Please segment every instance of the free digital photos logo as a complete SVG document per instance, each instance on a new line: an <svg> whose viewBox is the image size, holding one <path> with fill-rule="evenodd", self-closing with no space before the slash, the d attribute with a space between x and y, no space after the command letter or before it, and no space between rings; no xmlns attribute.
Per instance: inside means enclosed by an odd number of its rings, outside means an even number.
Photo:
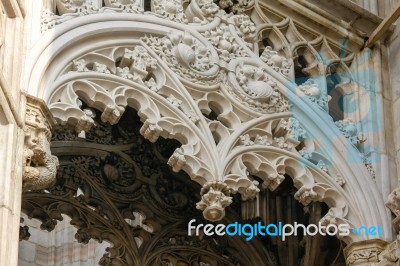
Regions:
<svg viewBox="0 0 400 266"><path fill-rule="evenodd" d="M383 228L379 226L359 226L361 227L351 229L350 224L330 224L325 226L320 223L306 225L295 222L294 224L285 224L281 222L263 225L261 221L253 224L247 223L243 224L236 222L227 225L221 224L195 224L196 219L192 219L188 224L188 235L191 236L193 235L198 236L202 233L208 236L222 236L226 235L231 236L244 236L247 241L252 240L254 236L267 237L265 236L274 237L281 237L284 242L288 236L293 236L303 235L314 236L318 234L325 236L333 236L338 234L340 236L346 236L353 234L371 236L383 236Z"/></svg>

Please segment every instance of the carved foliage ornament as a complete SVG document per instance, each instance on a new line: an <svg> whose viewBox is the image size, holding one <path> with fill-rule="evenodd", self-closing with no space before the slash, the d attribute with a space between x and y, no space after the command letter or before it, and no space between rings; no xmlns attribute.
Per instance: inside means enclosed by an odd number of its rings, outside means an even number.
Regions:
<svg viewBox="0 0 400 266"><path fill-rule="evenodd" d="M41 32L44 32L73 18L97 13L113 12L126 13L143 13L144 11L140 0L104 0L104 7L102 1L96 0L56 0L57 9L60 15L56 15L55 13L48 9L43 9L41 17Z"/></svg>
<svg viewBox="0 0 400 266"><path fill-rule="evenodd" d="M181 0L168 1L164 0L153 0L151 3L151 11L146 11L146 13L163 18L185 24L189 22L202 23L213 20L218 13L224 14L220 7L224 9L228 12L241 13L247 8L251 6L250 1L246 0L242 0L238 1L234 0L235 4L229 0L220 1L219 6L211 0L197 0L191 1L186 11ZM143 5L145 1L133 0L107 0L103 1L99 0L56 0L57 9L60 15L57 15L48 9L44 9L42 15L41 28L43 32L56 26L72 18L91 14L109 12L114 12L145 13ZM242 26L247 27L248 22L244 21ZM248 35L245 29L243 34Z"/></svg>
<svg viewBox="0 0 400 266"><path fill-rule="evenodd" d="M207 20L210 21L214 19L214 15L216 15L220 10L218 6L211 0L199 0L197 1L190 1L190 3L186 11L186 14L189 20L195 22L204 24L207 23Z"/></svg>
<svg viewBox="0 0 400 266"><path fill-rule="evenodd" d="M164 18L170 19L170 20L182 23L187 23L188 21L184 12L181 0L155 0L150 2L152 2L153 9L155 13L156 14Z"/></svg>
<svg viewBox="0 0 400 266"><path fill-rule="evenodd" d="M288 111L289 105L287 100L283 96L278 89L277 84L266 72L262 67L258 67L241 63L236 68L235 74L231 73L229 75L235 76L236 80L231 80L232 84L235 89L234 91L229 90L241 99L242 103L246 105L252 109L262 113L275 113Z"/></svg>
<svg viewBox="0 0 400 266"><path fill-rule="evenodd" d="M184 33L172 32L167 36L162 37L158 36L151 36L151 35L143 37L142 40L167 63L170 68L179 76L189 81L206 85L216 84L221 81L217 78L218 74L215 59L214 60L209 49L205 45L195 38L187 30Z"/></svg>

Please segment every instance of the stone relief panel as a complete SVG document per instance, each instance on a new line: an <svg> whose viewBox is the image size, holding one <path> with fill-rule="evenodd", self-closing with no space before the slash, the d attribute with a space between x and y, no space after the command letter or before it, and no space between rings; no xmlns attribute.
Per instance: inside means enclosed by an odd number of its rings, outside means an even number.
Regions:
<svg viewBox="0 0 400 266"><path fill-rule="evenodd" d="M41 16L41 32L43 33L71 19L92 14L113 12L114 13L143 13L144 11L140 0L106 0L102 1L96 0L55 0L57 9L55 10L43 9Z"/></svg>

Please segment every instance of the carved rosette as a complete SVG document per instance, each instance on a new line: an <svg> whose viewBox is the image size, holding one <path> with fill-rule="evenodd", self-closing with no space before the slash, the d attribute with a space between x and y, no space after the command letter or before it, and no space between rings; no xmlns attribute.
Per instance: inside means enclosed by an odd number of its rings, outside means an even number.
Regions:
<svg viewBox="0 0 400 266"><path fill-rule="evenodd" d="M216 182L210 182L205 184L201 190L201 197L202 195L201 201L197 203L196 208L203 211L204 218L210 221L218 221L224 218L225 214L225 208L232 203L232 197L230 197L230 190L227 185L221 182L214 181Z"/></svg>
<svg viewBox="0 0 400 266"><path fill-rule="evenodd" d="M172 32L167 36L162 37L154 36L147 36L140 39L159 55L164 62L180 77L188 81L198 84L211 85L219 82L220 81L217 77L219 73L216 64L215 55L213 55L209 48L192 35L189 31L183 32Z"/></svg>
<svg viewBox="0 0 400 266"><path fill-rule="evenodd" d="M59 165L57 157L51 154L50 147L51 132L54 121L52 116L43 101L28 95L26 95L27 100L25 122L24 166L23 179L23 190L39 190L47 188L54 183L56 177L56 173Z"/></svg>

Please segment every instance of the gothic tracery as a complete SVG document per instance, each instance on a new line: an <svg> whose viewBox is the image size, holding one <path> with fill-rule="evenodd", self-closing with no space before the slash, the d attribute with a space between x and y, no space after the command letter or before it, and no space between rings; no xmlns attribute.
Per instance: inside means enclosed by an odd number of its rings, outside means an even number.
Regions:
<svg viewBox="0 0 400 266"><path fill-rule="evenodd" d="M361 46L360 38L352 33L340 47L332 38L307 29L296 20L273 11L257 1L223 1L195 0L189 2L156 0L152 1L124 1L56 0L56 10L43 10L41 25L42 34L51 35L61 29L68 33L70 25L85 26L85 21L98 22L92 36L97 42L81 36L83 50L75 50L67 45L63 48L68 56L56 55L58 67L53 69L50 61L47 76L36 69L39 78L33 77L33 84L39 84L48 106L58 125L53 135L52 151L60 160L57 182L46 193L45 186L27 186L23 207L28 216L42 221L43 229L53 230L62 213L70 216L77 229L76 240L84 243L92 239L113 243L100 263L104 265L132 265L140 261L138 254L142 241L151 239L162 226L179 219L173 215L179 212L196 215L195 208L202 211L205 219L213 222L223 220L232 202L240 198L244 207L258 201L263 190L276 191L288 177L296 190L291 196L307 208L316 202L325 202L329 209L318 219L324 225L347 223L355 227L375 216L374 207L383 205L383 199L376 192L371 199L368 191L359 192L356 185L365 182L375 191L375 166L359 125L352 121L358 117L345 109L351 97L366 97L353 93L361 88L354 73L357 49ZM235 265L237 259L229 257L234 251L222 258L206 253L190 258L179 250L163 252L161 246L156 257L148 258L148 265L179 265L178 262L200 265ZM113 14L127 24L115 30L113 43L104 33L107 29L102 22L101 15ZM141 120L133 123L140 126L135 132L124 129L124 120L135 111ZM58 166L56 157L46 150L48 160L38 166L54 172ZM357 165L342 167L344 150L351 155ZM171 236L165 243L192 242L184 237ZM32 152L28 151L26 171L37 170L31 168ZM347 244L364 238L356 235L342 240ZM73 149L70 155L61 150L68 141ZM357 209L360 198L369 200L362 210ZM173 181L166 181L160 172L170 172ZM151 164L152 157L157 157L165 166ZM134 236L124 243L118 242L125 234ZM367 176L365 180L351 177L357 172ZM396 209L396 194L387 205ZM180 178L181 172L185 172L193 182ZM47 181L45 185L51 185L55 177L53 172ZM149 213L143 206L155 200ZM197 251L209 242L192 246ZM45 208L35 206L37 197ZM158 211L165 220L155 218ZM146 219L142 219L139 213L146 213ZM144 156L151 149L155 154ZM388 222L382 224L389 231ZM124 38L127 31L131 38Z"/></svg>

